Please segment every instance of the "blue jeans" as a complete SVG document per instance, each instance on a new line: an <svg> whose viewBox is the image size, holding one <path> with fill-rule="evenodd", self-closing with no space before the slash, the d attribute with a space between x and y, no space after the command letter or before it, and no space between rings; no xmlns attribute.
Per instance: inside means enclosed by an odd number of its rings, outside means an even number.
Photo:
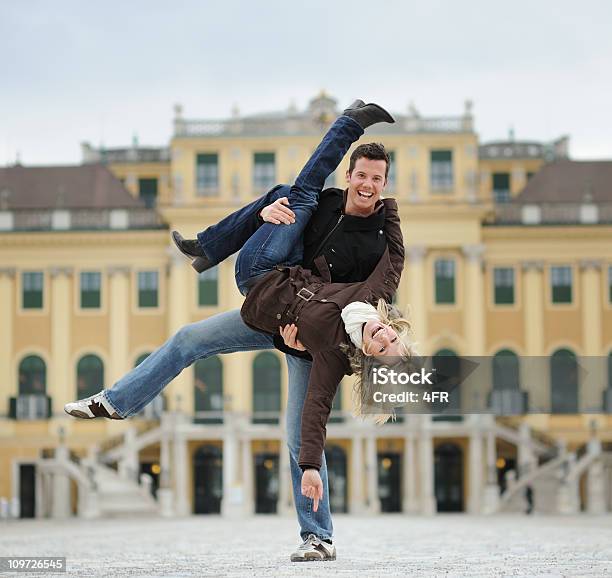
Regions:
<svg viewBox="0 0 612 578"><path fill-rule="evenodd" d="M198 234L199 244L209 259L217 264L239 249L240 253L236 261L236 282L241 293L245 294L256 278L270 271L277 265L299 265L303 258L303 232L318 205L318 197L328 176L334 171L351 146L363 133L363 129L350 117L340 116L330 128L296 179L293 186L283 185L277 186L262 198L235 212L213 226ZM288 198L290 208L295 214L295 223L289 225L265 223L258 227L257 217L262 208L283 195Z"/></svg>
<svg viewBox="0 0 612 578"><path fill-rule="evenodd" d="M246 351L273 349L272 336L254 330L245 325L238 309L222 313L201 321L186 325L136 367L129 372L105 392L108 401L121 417L128 417L137 413L158 395L168 383L184 369L198 360L218 354ZM330 512L327 470L324 453L320 472L323 483L323 496L317 512L312 512L313 501L301 495L301 471L298 464L301 434L301 413L308 386L311 362L287 355L289 391L286 416L287 420L287 438L289 450L293 494L302 538L312 533L323 539L330 539L334 533Z"/></svg>
<svg viewBox="0 0 612 578"><path fill-rule="evenodd" d="M302 233L317 205L318 196L328 175L332 173L343 158L351 144L363 134L361 127L351 118L342 116L334 123L302 170L294 185L276 187L259 199L198 234L198 241L209 258L216 264L242 248L236 263L236 278L239 289L245 294L253 279L280 264L297 264L302 261L303 250ZM120 416L126 417L138 412L158 395L165 386L184 369L198 360L217 354L273 348L272 336L252 330L241 319L239 310L234 310L185 326L106 392L107 399ZM313 501L301 495L301 470L298 465L301 435L302 410L307 390L311 366L311 362L288 355L289 391L287 409L287 432L293 493L302 539L311 533L322 539L331 539L333 532L329 503L329 493L326 461L323 453L320 473L323 483L323 496L316 513L312 509ZM282 196L288 196L290 207L296 215L296 223L289 225L259 224L258 216L261 209Z"/></svg>

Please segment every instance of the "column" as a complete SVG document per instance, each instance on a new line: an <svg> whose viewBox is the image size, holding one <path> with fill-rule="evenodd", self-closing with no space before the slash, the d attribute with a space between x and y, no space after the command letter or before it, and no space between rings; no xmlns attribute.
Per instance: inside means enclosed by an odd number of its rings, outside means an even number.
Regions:
<svg viewBox="0 0 612 578"><path fill-rule="evenodd" d="M373 433L366 438L366 464L368 513L375 514L380 512L380 502L378 494L378 460L376 442L376 438Z"/></svg>
<svg viewBox="0 0 612 578"><path fill-rule="evenodd" d="M468 513L475 514L480 513L482 508L481 499L484 486L483 475L483 438L479 420L481 416L473 414L470 418L470 434L469 457L469 488Z"/></svg>
<svg viewBox="0 0 612 578"><path fill-rule="evenodd" d="M132 426L125 430L123 440L123 455L119 461L118 468L119 475L123 478L130 481L138 483L139 473L139 462L138 451L136 448L136 442L137 432L135 427Z"/></svg>
<svg viewBox="0 0 612 578"><path fill-rule="evenodd" d="M177 516L184 516L189 515L190 507L187 499L188 489L188 462L187 441L181 429L181 416L175 414L174 435L174 469L173 467L174 479L175 511Z"/></svg>
<svg viewBox="0 0 612 578"><path fill-rule="evenodd" d="M286 436L286 428L282 427L282 437L280 441L279 458L279 492L278 513L281 515L291 515L293 510L292 494L293 496L289 455ZM280 419L280 423L286 423L286 417L283 412Z"/></svg>
<svg viewBox="0 0 612 578"><path fill-rule="evenodd" d="M365 506L363 482L363 457L362 453L363 449L363 439L361 435L354 435L352 440L351 453L351 473L350 480L351 484L350 491L350 514L364 514L366 509Z"/></svg>
<svg viewBox="0 0 612 578"><path fill-rule="evenodd" d="M420 510L423 515L432 515L436 513L437 507L434 495L434 475L433 452L433 442L431 428L431 416L427 415L421 415L421 427L419 443L420 486Z"/></svg>
<svg viewBox="0 0 612 578"><path fill-rule="evenodd" d="M15 305L15 276L16 272L15 268L0 268L0 319L2 319L2 331L0 331L0 383L4 384L5 390L9 394L0 396L0 414L8 415L9 396L18 396L18 387L17 368L13 368L13 320Z"/></svg>
<svg viewBox="0 0 612 578"><path fill-rule="evenodd" d="M66 446L60 445L55 450L55 460L59 467L54 471L52 479L53 488L52 492L51 517L59 519L70 517L70 481L62 466L66 466L69 459L69 452Z"/></svg>
<svg viewBox="0 0 612 578"><path fill-rule="evenodd" d="M412 514L417 512L416 475L415 442L414 434L405 436L404 447L404 456L403 479L404 486L403 490L403 512Z"/></svg>
<svg viewBox="0 0 612 578"><path fill-rule="evenodd" d="M604 465L603 466L602 455L601 441L593 437L588 443L588 453L595 458L588 469L587 476L587 484L586 488L587 500L586 509L589 514L604 514L606 511L606 495Z"/></svg>
<svg viewBox="0 0 612 578"><path fill-rule="evenodd" d="M606 364L603 356L602 333L602 302L601 279L601 262L594 260L582 260L579 265L581 284L580 300L582 313L582 340L584 353L579 362L586 372L585 383L581 384L581 391L579 403L581 407L601 407L605 390L607 386Z"/></svg>
<svg viewBox="0 0 612 578"><path fill-rule="evenodd" d="M466 258L464 290L464 297L465 309L463 318L464 328L464 334L467 344L469 355L485 355L485 310L483 266L482 255L484 251L484 245L480 244L462 246L463 253Z"/></svg>
<svg viewBox="0 0 612 578"><path fill-rule="evenodd" d="M49 271L51 279L50 304L51 326L51 354L52 360L49 384L47 395L52 395L55 401L55 409L62 406L70 400L75 399L76 391L76 385L74 381L75 368L70 367L71 336L70 325L71 309L70 292L73 272L72 268L51 268Z"/></svg>
<svg viewBox="0 0 612 578"><path fill-rule="evenodd" d="M167 296L168 320L169 335L173 334L189 322L189 300L186 293L189 283L196 284L196 279L187 259L181 254L176 251L175 247L170 247L168 251L170 258L168 271L169 277ZM188 414L193 411L194 403L193 380L191 371L184 371L169 383L167 397L170 410L179 410Z"/></svg>
<svg viewBox="0 0 612 578"><path fill-rule="evenodd" d="M251 450L251 442L249 438L244 438L241 445L242 459L242 477L244 492L243 513L246 515L250 515L255 512L253 480L253 475L254 465Z"/></svg>
<svg viewBox="0 0 612 578"><path fill-rule="evenodd" d="M524 339L526 354L529 356L542 356L544 353L544 302L545 296L543 280L543 261L526 261L522 262L523 292L522 297L524 316Z"/></svg>
<svg viewBox="0 0 612 578"><path fill-rule="evenodd" d="M407 248L406 253L408 257L407 270L401 278L407 278L408 290L408 303L410 310L410 319L412 323L414 336L416 341L421 344L420 348L421 352L428 335L427 330L427 320L426 279L425 262L426 248L421 245L414 245Z"/></svg>
<svg viewBox="0 0 612 578"><path fill-rule="evenodd" d="M157 493L160 515L163 517L172 517L174 514L173 501L173 493L170 482L171 470L170 440L171 414L163 413L161 419L160 462L160 481Z"/></svg>
<svg viewBox="0 0 612 578"><path fill-rule="evenodd" d="M518 473L518 478L519 480L534 469L537 465L537 460L533 452L530 428L526 423L521 423L519 426L519 433L520 441L517 449Z"/></svg>
<svg viewBox="0 0 612 578"><path fill-rule="evenodd" d="M500 489L497 480L496 457L496 439L494 429L494 421L491 415L491 422L486 433L486 483L484 495L484 502L482 506L482 514L491 514L496 513L499 509Z"/></svg>
<svg viewBox="0 0 612 578"><path fill-rule="evenodd" d="M243 494L242 485L238 479L238 439L231 413L226 413L224 417L225 425L225 430L223 438L223 458L222 462L223 472L223 492L221 513L225 517L234 518L242 516L242 508Z"/></svg>
<svg viewBox="0 0 612 578"><path fill-rule="evenodd" d="M110 387L124 375L129 368L128 358L129 348L129 319L131 310L129 289L130 285L130 267L110 267L107 271L110 278L109 291L110 355L110 366L107 370L106 387Z"/></svg>

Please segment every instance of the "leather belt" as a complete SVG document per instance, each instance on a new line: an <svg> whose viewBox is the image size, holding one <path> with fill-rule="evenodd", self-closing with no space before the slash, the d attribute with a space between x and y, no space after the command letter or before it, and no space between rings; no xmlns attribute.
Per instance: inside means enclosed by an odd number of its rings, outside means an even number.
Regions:
<svg viewBox="0 0 612 578"><path fill-rule="evenodd" d="M311 300L324 284L325 283L313 283L300 289L296 294L296 298L287 311L287 315L293 317L296 322L298 320L299 314L305 305Z"/></svg>

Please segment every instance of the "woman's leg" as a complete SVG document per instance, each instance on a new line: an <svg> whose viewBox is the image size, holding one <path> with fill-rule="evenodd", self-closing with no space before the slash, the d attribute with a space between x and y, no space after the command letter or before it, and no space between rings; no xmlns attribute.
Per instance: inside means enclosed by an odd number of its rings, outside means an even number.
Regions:
<svg viewBox="0 0 612 578"><path fill-rule="evenodd" d="M241 250L236 263L236 278L239 289L244 293L254 278L273 269L277 264L295 265L301 261L303 252L302 234L307 224L317 207L319 194L323 188L326 178L335 170L350 147L364 133L361 127L355 120L343 114L332 125L298 176L288 195L289 205L295 216L295 223L288 225L277 225L265 223L252 235Z"/></svg>

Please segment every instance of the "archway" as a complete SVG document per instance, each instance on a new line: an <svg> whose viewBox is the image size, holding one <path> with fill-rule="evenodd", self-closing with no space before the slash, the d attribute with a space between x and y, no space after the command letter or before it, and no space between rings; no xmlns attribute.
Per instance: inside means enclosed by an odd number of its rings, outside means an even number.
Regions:
<svg viewBox="0 0 612 578"><path fill-rule="evenodd" d="M220 513L221 509L221 500L223 496L222 457L222 451L220 447L209 445L203 445L196 450L193 459L194 483L194 513L201 514Z"/></svg>
<svg viewBox="0 0 612 578"><path fill-rule="evenodd" d="M434 453L435 467L435 494L438 512L459 512L464 510L463 495L463 453L460 447L453 443L448 442L437 446Z"/></svg>
<svg viewBox="0 0 612 578"><path fill-rule="evenodd" d="M328 473L329 493L330 508L332 513L346 513L348 509L347 459L345 450L340 446L334 444L326 447L325 452Z"/></svg>

